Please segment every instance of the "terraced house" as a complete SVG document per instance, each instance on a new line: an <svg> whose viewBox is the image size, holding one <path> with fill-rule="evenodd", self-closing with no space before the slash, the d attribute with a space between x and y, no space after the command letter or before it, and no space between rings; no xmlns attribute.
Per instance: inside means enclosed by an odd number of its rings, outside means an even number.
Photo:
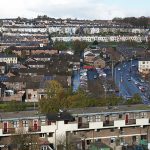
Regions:
<svg viewBox="0 0 150 150"><path fill-rule="evenodd" d="M75 109L64 111L61 110L59 113L50 113L46 115L41 114L35 111L29 111L5 113L0 113L0 149L13 149L10 140L13 135L17 134L19 130L29 133L33 135L37 135L39 139L39 144L42 150L46 149L51 150L55 148L58 149L60 145L70 143L75 146L75 149L80 150L89 150L91 143L103 143L110 146L111 149L122 149L123 146L136 145L141 144L146 147L150 146L150 110L148 106L140 105L135 106L131 106L105 107L88 108L80 109Z"/></svg>
<svg viewBox="0 0 150 150"><path fill-rule="evenodd" d="M8 64L17 64L17 56L13 55L0 54L0 62L4 62Z"/></svg>
<svg viewBox="0 0 150 150"><path fill-rule="evenodd" d="M146 59L142 59L138 61L138 70L141 74L146 75L150 73L150 59L148 58L144 58Z"/></svg>

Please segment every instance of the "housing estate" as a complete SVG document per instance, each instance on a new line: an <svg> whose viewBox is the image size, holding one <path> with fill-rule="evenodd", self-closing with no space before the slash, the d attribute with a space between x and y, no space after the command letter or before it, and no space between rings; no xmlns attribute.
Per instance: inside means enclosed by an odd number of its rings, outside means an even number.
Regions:
<svg viewBox="0 0 150 150"><path fill-rule="evenodd" d="M124 106L110 107L80 108L73 109L67 110L62 110L58 113L41 114L35 111L5 113L1 113L0 118L0 146L2 150L7 147L11 148L10 138L16 133L17 134L19 130L25 131L32 134L38 135L39 139L44 142L40 142L41 148L43 150L46 148L51 150L55 148L57 149L60 143L68 142L73 144L77 150L88 150L90 144L95 142L102 143L108 145L113 149L121 149L122 146L143 144L143 146L150 146L150 110L148 106L140 105L128 106Z"/></svg>

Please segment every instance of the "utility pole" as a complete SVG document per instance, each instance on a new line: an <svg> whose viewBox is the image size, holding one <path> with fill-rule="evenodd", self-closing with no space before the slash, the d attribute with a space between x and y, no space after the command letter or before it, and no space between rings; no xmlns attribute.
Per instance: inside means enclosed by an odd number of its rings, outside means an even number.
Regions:
<svg viewBox="0 0 150 150"><path fill-rule="evenodd" d="M131 74L132 72L132 57L131 59Z"/></svg>
<svg viewBox="0 0 150 150"><path fill-rule="evenodd" d="M114 68L113 59L112 62L112 80L114 77Z"/></svg>
<svg viewBox="0 0 150 150"><path fill-rule="evenodd" d="M119 81L119 98L120 96L120 79Z"/></svg>

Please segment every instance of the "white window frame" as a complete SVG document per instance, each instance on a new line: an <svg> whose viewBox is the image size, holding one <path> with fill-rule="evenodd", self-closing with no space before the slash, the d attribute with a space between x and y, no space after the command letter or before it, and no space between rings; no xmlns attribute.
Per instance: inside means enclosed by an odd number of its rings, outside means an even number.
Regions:
<svg viewBox="0 0 150 150"><path fill-rule="evenodd" d="M23 127L28 127L29 125L29 124L28 120L23 120L22 124L23 122Z"/></svg>
<svg viewBox="0 0 150 150"><path fill-rule="evenodd" d="M19 121L14 121L13 124L14 128L18 128L19 126Z"/></svg>

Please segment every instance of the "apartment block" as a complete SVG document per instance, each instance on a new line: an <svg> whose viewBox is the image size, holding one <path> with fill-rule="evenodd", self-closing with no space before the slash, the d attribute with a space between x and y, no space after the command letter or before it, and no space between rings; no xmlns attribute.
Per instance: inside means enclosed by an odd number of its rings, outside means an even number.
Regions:
<svg viewBox="0 0 150 150"><path fill-rule="evenodd" d="M65 143L71 143L75 145L77 150L88 150L91 143L97 142L99 143L103 143L110 146L114 150L118 147L121 149L122 146L134 145L138 145L145 141L145 146L150 145L150 110L148 106L140 105L136 105L132 106L105 107L83 108L73 109L65 111L61 110L59 113L50 113L46 115L39 113L35 111L30 111L5 113L1 113L0 118L0 147L2 150L10 145L11 150L10 140L11 136L16 135L20 129L29 133L37 135L41 141L47 141L43 143L40 143L41 149L47 148L47 150L58 149L58 145Z"/></svg>

